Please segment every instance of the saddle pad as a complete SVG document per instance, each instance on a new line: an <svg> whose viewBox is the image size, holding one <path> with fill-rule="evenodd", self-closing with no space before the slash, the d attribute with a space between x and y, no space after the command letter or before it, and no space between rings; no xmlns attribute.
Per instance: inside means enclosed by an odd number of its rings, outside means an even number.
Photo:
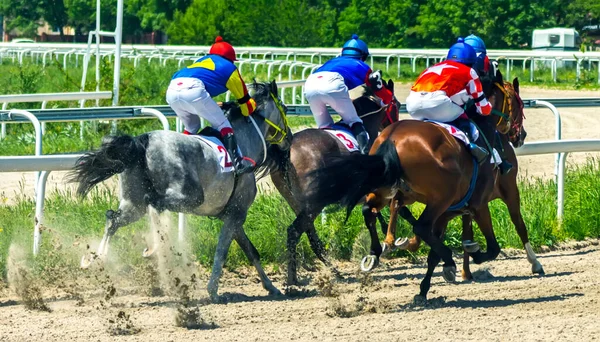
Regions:
<svg viewBox="0 0 600 342"><path fill-rule="evenodd" d="M348 132L344 130L329 129L325 129L325 131L335 137L346 147L349 152L359 151L358 143L356 139L353 135Z"/></svg>
<svg viewBox="0 0 600 342"><path fill-rule="evenodd" d="M435 124L444 128L453 136L457 139L461 141L468 147L470 142L466 134L461 130L454 126L448 124L430 120L424 120ZM497 165L501 164L501 159L497 150L493 147L493 157L489 159L491 163L495 163ZM470 127L471 131L471 135L475 138L475 141L479 136L479 132L475 126L471 122Z"/></svg>
<svg viewBox="0 0 600 342"><path fill-rule="evenodd" d="M193 137L197 138L212 148L217 155L219 160L219 163L221 167L221 171L224 173L232 172L234 169L232 160L226 149L221 141L215 137L206 136L198 135L193 135Z"/></svg>

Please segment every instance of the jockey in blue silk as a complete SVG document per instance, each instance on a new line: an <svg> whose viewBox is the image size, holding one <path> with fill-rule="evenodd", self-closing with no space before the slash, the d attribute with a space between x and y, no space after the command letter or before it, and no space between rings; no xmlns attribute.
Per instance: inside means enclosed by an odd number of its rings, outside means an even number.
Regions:
<svg viewBox="0 0 600 342"><path fill-rule="evenodd" d="M484 86L489 85L493 82L493 75L491 75L490 64L485 43L481 38L473 34L471 34L464 39L464 43L473 47L476 53L476 60L473 67L477 72L480 77L481 81ZM513 168L512 164L508 162L505 151L498 138L497 140L497 150L502 160L499 166L501 174L506 174Z"/></svg>
<svg viewBox="0 0 600 342"><path fill-rule="evenodd" d="M177 115L182 121L185 127L184 134L197 134L201 126L200 118L206 119L212 126L220 132L223 138L224 145L234 162L236 173L240 174L252 171L255 164L252 160L244 157L240 154L231 124L217 104L212 98L224 93L229 90L237 100L243 115L248 116L252 114L256 108L256 103L248 93L246 85L233 62L237 60L233 47L219 36L209 50L209 54L197 60L191 65L176 72L173 76L166 95L166 99Z"/></svg>
<svg viewBox="0 0 600 342"><path fill-rule="evenodd" d="M372 72L371 68L364 62L369 55L367 43L359 39L357 35L353 35L343 46L341 55L328 61L307 78L304 89L305 95L318 127L322 129L331 127L334 123L326 108L327 104L332 108L342 117L342 121L349 126L356 137L362 154L367 154L370 146L369 137L359 116L349 96L349 90L365 84L373 89L375 95L382 99L384 105L393 102L393 93L383 86L381 71Z"/></svg>

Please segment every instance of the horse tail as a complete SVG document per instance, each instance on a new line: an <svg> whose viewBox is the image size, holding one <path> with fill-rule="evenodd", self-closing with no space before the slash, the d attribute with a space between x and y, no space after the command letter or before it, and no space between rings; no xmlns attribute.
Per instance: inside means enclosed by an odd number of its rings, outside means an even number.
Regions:
<svg viewBox="0 0 600 342"><path fill-rule="evenodd" d="M112 136L105 137L102 142L101 146L98 150L86 153L78 159L75 167L67 176L69 182L78 182L77 194L82 197L86 195L95 185L117 174L119 174L132 167L145 164L145 154L148 143L148 134L143 134L137 137L133 137L128 135Z"/></svg>
<svg viewBox="0 0 600 342"><path fill-rule="evenodd" d="M347 209L347 217L356 205L364 196L378 188L396 184L403 173L396 147L392 141L386 140L380 146L374 155L351 154L346 156L330 157L325 167L313 171L308 174L308 190L304 201L323 207L330 204L339 203Z"/></svg>

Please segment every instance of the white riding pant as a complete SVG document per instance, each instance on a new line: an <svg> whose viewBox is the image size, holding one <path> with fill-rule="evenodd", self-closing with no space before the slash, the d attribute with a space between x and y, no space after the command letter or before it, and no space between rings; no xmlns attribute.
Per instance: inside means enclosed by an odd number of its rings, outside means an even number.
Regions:
<svg viewBox="0 0 600 342"><path fill-rule="evenodd" d="M448 97L444 91L426 92L419 92L411 91L406 100L406 108L412 118L419 120L425 120L425 119L442 122L450 122L458 118L464 112L463 108L456 104Z"/></svg>
<svg viewBox="0 0 600 342"><path fill-rule="evenodd" d="M322 71L312 74L307 78L304 88L305 97L309 104L318 127L323 128L333 125L333 120L327 109L327 105L334 109L341 117L343 122L350 126L358 122L362 123L351 100L343 78L339 73Z"/></svg>
<svg viewBox="0 0 600 342"><path fill-rule="evenodd" d="M193 134L197 133L201 126L200 118L203 118L209 122L212 127L220 131L224 128L231 128L231 125L220 108L207 91L204 84L201 80L194 78L180 77L171 81L166 94L166 100L173 110L183 123L187 131Z"/></svg>

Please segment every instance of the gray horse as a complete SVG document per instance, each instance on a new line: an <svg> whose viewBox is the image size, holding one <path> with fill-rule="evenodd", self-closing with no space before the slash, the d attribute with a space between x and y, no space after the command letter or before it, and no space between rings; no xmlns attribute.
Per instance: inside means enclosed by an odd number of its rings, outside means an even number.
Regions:
<svg viewBox="0 0 600 342"><path fill-rule="evenodd" d="M85 154L78 162L70 177L71 181L79 182L77 194L84 197L92 187L116 174L121 174L120 181L121 200L117 211L108 210L104 236L96 252L82 258L82 267L88 267L94 259L107 257L109 240L119 228L139 220L153 207L159 213L165 210L219 218L223 221L208 287L209 295L213 301L218 301L218 284L230 245L234 238L256 268L264 287L271 294L280 294L279 290L270 281L261 266L258 252L248 238L243 229L248 210L257 193L255 174L267 174L278 165L290 146L292 137L286 119L285 107L277 96L277 86L274 80L272 83L255 83L249 86L255 90L253 97L257 102L257 111L249 118L243 117L237 107L225 104L226 110L244 154L257 162L256 172L237 176L232 172L224 172L219 161L219 153L197 138L170 131L153 131L134 137L126 135L105 137L99 150Z"/></svg>

